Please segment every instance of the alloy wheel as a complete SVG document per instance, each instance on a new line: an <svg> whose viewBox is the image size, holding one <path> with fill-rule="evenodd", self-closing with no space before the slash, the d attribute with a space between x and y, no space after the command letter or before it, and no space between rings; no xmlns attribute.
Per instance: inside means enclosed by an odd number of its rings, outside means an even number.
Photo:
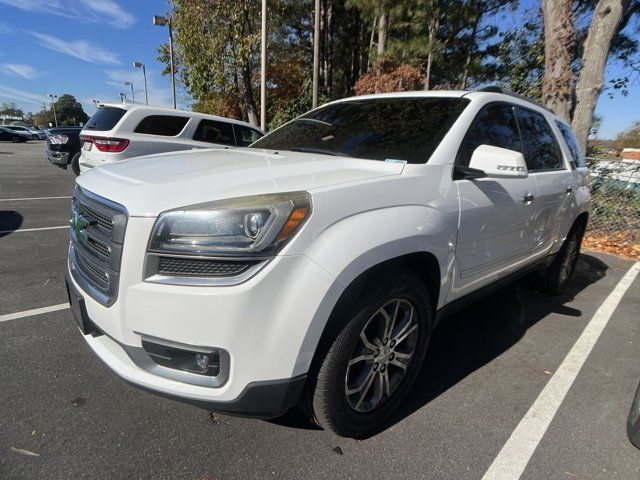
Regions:
<svg viewBox="0 0 640 480"><path fill-rule="evenodd" d="M393 394L401 384L407 372L416 350L419 334L419 323L414 305L406 299L396 298L386 303L371 316L360 333L359 339L350 356L345 377L345 392L349 405L357 412L369 412L384 404Z"/></svg>

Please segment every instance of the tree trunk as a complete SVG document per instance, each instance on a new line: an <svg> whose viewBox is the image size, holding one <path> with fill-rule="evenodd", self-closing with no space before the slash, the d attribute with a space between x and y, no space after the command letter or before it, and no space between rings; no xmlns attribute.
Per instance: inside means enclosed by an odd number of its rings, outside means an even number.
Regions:
<svg viewBox="0 0 640 480"><path fill-rule="evenodd" d="M367 55L367 62L366 71L368 72L370 68L371 54L373 48L375 36L376 28L378 21L378 20L377 16L374 16L369 44L369 49Z"/></svg>
<svg viewBox="0 0 640 480"><path fill-rule="evenodd" d="M425 76L424 83L425 90L430 90L431 86L431 73L433 61L433 53L435 49L435 44L437 31L439 27L439 9L435 9L434 13L427 26L428 34L429 50L427 58L426 72Z"/></svg>
<svg viewBox="0 0 640 480"><path fill-rule="evenodd" d="M542 6L544 21L545 55L545 71L543 79L542 98L542 103L561 117L569 122L573 89L573 74L571 68L571 48L573 40L572 0L542 0Z"/></svg>
<svg viewBox="0 0 640 480"><path fill-rule="evenodd" d="M613 39L619 29L623 16L629 5L629 0L600 0L596 6L593 17L584 46L582 65L575 90L575 109L573 115L572 126L582 151L586 152L587 141L593 120L594 110L604 85L604 71Z"/></svg>
<svg viewBox="0 0 640 480"><path fill-rule="evenodd" d="M465 63L463 69L463 74L461 84L461 90L465 90L467 86L472 56L476 45L476 39L480 22L482 15L480 8L478 8L475 15L473 23L472 31L467 45L467 49Z"/></svg>
<svg viewBox="0 0 640 480"><path fill-rule="evenodd" d="M251 69L246 65L242 70L242 81L244 105L248 122L257 127L259 126L257 111L251 83Z"/></svg>
<svg viewBox="0 0 640 480"><path fill-rule="evenodd" d="M388 12L385 10L381 10L380 15L378 29L378 41L377 52L379 57L383 55L385 51L386 47L387 36L388 24Z"/></svg>

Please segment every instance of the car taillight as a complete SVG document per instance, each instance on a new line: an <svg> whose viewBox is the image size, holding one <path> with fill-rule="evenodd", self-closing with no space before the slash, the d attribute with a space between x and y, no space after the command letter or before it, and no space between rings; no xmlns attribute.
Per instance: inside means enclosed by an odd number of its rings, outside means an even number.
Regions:
<svg viewBox="0 0 640 480"><path fill-rule="evenodd" d="M121 152L125 150L129 144L129 139L108 138L98 137L82 136L82 141L89 141L93 143L100 152L105 152L116 153Z"/></svg>

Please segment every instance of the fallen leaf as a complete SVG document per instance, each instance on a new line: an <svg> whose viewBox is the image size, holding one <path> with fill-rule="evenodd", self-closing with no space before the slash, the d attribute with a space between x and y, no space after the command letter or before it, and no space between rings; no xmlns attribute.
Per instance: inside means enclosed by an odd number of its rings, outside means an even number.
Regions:
<svg viewBox="0 0 640 480"><path fill-rule="evenodd" d="M12 446L10 449L15 452L26 456L31 456L38 457L41 455L40 454L23 449L19 448L16 448Z"/></svg>

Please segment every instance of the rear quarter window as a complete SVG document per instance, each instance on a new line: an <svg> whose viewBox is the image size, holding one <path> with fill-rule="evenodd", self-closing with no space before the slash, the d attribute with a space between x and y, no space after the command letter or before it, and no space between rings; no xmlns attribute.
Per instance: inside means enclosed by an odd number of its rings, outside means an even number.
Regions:
<svg viewBox="0 0 640 480"><path fill-rule="evenodd" d="M133 131L137 133L165 136L176 136L181 132L188 121L189 117L166 115L151 115L144 118Z"/></svg>
<svg viewBox="0 0 640 480"><path fill-rule="evenodd" d="M128 110L114 107L103 107L98 109L96 113L87 121L85 128L93 130L104 131L112 130Z"/></svg>
<svg viewBox="0 0 640 480"><path fill-rule="evenodd" d="M558 127L570 151L571 155L573 161L577 167L585 167L585 161L577 142L577 141L570 127L562 122L556 120L556 124Z"/></svg>

